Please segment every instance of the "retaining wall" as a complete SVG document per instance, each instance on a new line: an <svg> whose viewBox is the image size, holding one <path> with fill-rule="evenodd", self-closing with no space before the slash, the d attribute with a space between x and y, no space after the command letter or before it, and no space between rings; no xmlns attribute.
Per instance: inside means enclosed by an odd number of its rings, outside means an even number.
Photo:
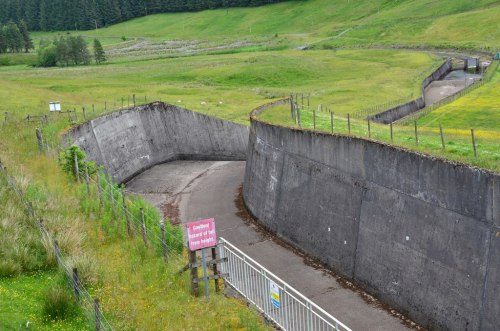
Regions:
<svg viewBox="0 0 500 331"><path fill-rule="evenodd" d="M88 158L103 166L116 182L123 182L137 174L157 164L178 159L229 160L245 160L248 141L248 127L215 118L163 103L153 103L133 109L112 113L90 121L72 129L67 135L88 154Z"/></svg>
<svg viewBox="0 0 500 331"><path fill-rule="evenodd" d="M453 70L451 58L445 62L436 70L423 81L421 87L421 96L416 99L396 107L389 109L385 111L369 117L372 120L379 123L388 124L400 119L412 113L424 108L426 106L425 97L425 90L429 85L432 81L439 80Z"/></svg>
<svg viewBox="0 0 500 331"><path fill-rule="evenodd" d="M259 121L255 116L269 105L256 110L252 115L244 188L244 200L250 212L266 227L290 243L326 264L338 273L430 329L473 330L495 330L500 324L500 222L500 175L471 167L434 158L380 143L358 138L280 127Z"/></svg>

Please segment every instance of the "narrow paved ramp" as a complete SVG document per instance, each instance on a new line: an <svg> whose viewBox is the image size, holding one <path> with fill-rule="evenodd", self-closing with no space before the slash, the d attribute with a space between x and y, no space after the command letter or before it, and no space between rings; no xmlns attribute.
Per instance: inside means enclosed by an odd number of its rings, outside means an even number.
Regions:
<svg viewBox="0 0 500 331"><path fill-rule="evenodd" d="M127 183L127 189L142 194L159 208L175 215L183 223L200 219L214 217L216 221L217 234L226 239L330 313L353 330L406 330L410 328L378 304L364 300L362 294L345 287L323 269L306 262L303 257L277 243L251 223L246 222L237 216L238 212L235 202L239 188L242 184L245 170L245 162L208 162L178 161L157 166L139 175Z"/></svg>

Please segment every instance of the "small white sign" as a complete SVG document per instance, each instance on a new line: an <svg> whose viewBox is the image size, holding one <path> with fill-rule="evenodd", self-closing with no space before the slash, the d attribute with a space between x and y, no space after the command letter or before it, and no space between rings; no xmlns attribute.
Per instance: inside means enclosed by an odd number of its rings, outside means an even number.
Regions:
<svg viewBox="0 0 500 331"><path fill-rule="evenodd" d="M57 111L61 111L61 106L59 101L55 101L57 102L50 102L49 104L49 108L51 112Z"/></svg>
<svg viewBox="0 0 500 331"><path fill-rule="evenodd" d="M270 295L271 301L273 305L275 308L279 309L281 305L280 302L280 290L277 284L271 281L270 282Z"/></svg>

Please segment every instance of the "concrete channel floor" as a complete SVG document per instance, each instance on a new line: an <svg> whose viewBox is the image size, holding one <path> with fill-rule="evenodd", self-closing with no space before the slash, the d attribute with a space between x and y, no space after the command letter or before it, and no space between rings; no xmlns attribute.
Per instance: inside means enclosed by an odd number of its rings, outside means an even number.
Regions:
<svg viewBox="0 0 500 331"><path fill-rule="evenodd" d="M170 213L177 205L181 223L207 218L215 218L216 222L217 235L227 240L334 316L353 330L404 330L411 329L398 318L376 304L365 301L360 294L341 285L333 276L321 269L306 263L303 257L280 245L261 232L251 223L246 222L237 216L238 211L235 202L239 188L244 180L245 162L197 161L177 161L156 166L137 176L127 183L127 190L140 194L162 211L169 207Z"/></svg>

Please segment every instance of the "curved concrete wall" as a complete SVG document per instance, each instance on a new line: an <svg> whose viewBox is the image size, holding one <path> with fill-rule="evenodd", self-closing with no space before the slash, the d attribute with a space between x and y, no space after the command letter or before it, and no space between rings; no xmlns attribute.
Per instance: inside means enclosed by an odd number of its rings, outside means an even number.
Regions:
<svg viewBox="0 0 500 331"><path fill-rule="evenodd" d="M447 75L453 68L451 59L449 59L423 81L421 87L421 96L416 99L399 106L389 109L385 111L372 116L369 118L372 120L379 123L388 124L395 121L400 119L412 113L424 108L426 106L425 95L425 89L429 86L431 82L438 80L443 77Z"/></svg>
<svg viewBox="0 0 500 331"><path fill-rule="evenodd" d="M122 182L145 170L157 164L178 159L235 160L245 160L248 141L248 127L215 118L163 103L153 103L133 109L112 113L90 121L72 129L67 135L87 153L89 159L94 160L99 164L103 165L116 182Z"/></svg>
<svg viewBox="0 0 500 331"><path fill-rule="evenodd" d="M500 180L500 175L434 158L380 143L358 138L320 133L275 126L256 120L256 114L271 105L267 105L256 110L252 115L243 198L249 210L262 224L285 240L328 265L335 271L425 326L433 329L472 330L495 330L500 324Z"/></svg>

